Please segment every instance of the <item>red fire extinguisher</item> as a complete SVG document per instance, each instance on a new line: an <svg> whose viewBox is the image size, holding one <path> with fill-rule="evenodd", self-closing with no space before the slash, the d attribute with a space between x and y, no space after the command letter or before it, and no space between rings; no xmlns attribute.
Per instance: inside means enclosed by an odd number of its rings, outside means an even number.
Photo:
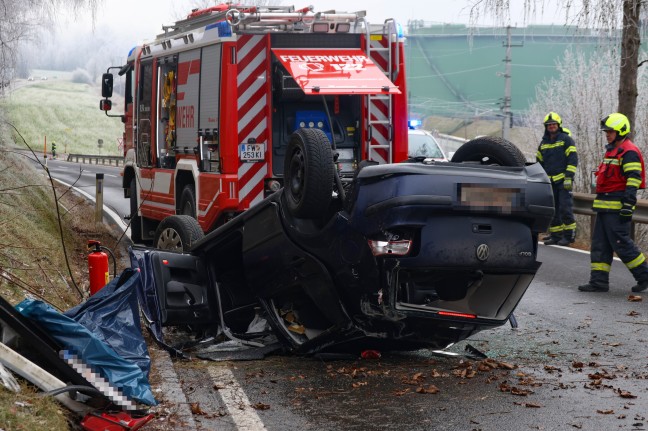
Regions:
<svg viewBox="0 0 648 431"><path fill-rule="evenodd" d="M95 247L88 256L88 262L90 286L90 295L93 295L106 285L109 281L109 276L108 255L102 251L100 242L95 240L88 240L88 249Z"/></svg>

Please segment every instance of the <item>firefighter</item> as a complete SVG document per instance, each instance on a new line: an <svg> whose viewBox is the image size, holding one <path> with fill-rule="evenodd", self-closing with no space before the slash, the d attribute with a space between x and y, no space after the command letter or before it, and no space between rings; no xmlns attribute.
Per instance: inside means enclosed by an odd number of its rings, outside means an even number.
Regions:
<svg viewBox="0 0 648 431"><path fill-rule="evenodd" d="M568 130L562 127L562 119L556 112L550 112L545 116L544 121L545 132L536 155L538 161L542 166L551 180L553 191L555 213L549 229L549 236L544 238L546 246L555 244L566 246L574 242L575 238L576 223L573 212L573 202L572 191L574 177L576 173L578 160L576 148Z"/></svg>
<svg viewBox="0 0 648 431"><path fill-rule="evenodd" d="M605 132L608 143L603 161L596 172L596 197L593 204L593 210L597 213L591 247L591 273L589 283L578 287L579 291L592 292L607 292L609 288L609 275L614 251L630 271L638 283L631 288L632 292L640 292L648 288L648 267L644 254L639 251L630 237L631 220L637 199L637 190L645 188L645 173L643 156L638 148L627 136L630 131L630 122L624 114L614 113L601 120L601 130Z"/></svg>

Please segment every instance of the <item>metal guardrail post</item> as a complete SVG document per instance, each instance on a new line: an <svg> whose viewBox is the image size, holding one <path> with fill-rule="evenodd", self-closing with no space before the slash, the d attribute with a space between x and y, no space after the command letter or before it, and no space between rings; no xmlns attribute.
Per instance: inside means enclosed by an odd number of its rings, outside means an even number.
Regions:
<svg viewBox="0 0 648 431"><path fill-rule="evenodd" d="M101 223L103 219L103 187L104 173L96 173L96 194L95 223Z"/></svg>

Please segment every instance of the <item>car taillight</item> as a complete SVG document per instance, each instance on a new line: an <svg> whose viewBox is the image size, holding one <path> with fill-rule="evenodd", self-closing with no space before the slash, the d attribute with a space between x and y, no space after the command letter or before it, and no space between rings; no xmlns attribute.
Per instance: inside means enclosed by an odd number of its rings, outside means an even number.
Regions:
<svg viewBox="0 0 648 431"><path fill-rule="evenodd" d="M408 254L410 250L412 242L411 240L397 240L393 241L375 240L369 240L368 242L374 256L388 255L403 256Z"/></svg>
<svg viewBox="0 0 648 431"><path fill-rule="evenodd" d="M473 319L477 317L477 316L473 314L454 312L440 311L439 310L438 315L452 317L470 318Z"/></svg>

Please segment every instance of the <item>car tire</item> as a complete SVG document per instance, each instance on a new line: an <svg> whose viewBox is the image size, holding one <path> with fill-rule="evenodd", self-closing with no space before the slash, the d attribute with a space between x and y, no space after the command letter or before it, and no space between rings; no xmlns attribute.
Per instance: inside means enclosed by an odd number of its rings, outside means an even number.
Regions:
<svg viewBox="0 0 648 431"><path fill-rule="evenodd" d="M290 138L286 153L284 167L284 197L289 212L294 216L300 218L315 218L322 215L329 206L332 198L334 178L334 168L331 145L324 132L318 129L306 129L302 128L293 133Z"/></svg>
<svg viewBox="0 0 648 431"><path fill-rule="evenodd" d="M457 163L468 162L478 162L484 165L515 166L520 167L525 165L526 159L523 153L512 143L504 139L496 137L481 137L469 141L459 147L452 157L451 162Z"/></svg>
<svg viewBox="0 0 648 431"><path fill-rule="evenodd" d="M204 234L196 219L187 215L175 215L164 218L155 231L154 247L163 250L178 252L188 252L195 242L203 238Z"/></svg>
<svg viewBox="0 0 648 431"><path fill-rule="evenodd" d="M180 196L180 204L178 210L178 215L187 215L197 219L196 202L195 193L195 189L194 185L188 185L184 187Z"/></svg>
<svg viewBox="0 0 648 431"><path fill-rule="evenodd" d="M131 240L134 243L142 243L143 240L142 235L142 218L138 214L137 184L136 183L137 179L136 177L131 180L130 187L130 218Z"/></svg>

